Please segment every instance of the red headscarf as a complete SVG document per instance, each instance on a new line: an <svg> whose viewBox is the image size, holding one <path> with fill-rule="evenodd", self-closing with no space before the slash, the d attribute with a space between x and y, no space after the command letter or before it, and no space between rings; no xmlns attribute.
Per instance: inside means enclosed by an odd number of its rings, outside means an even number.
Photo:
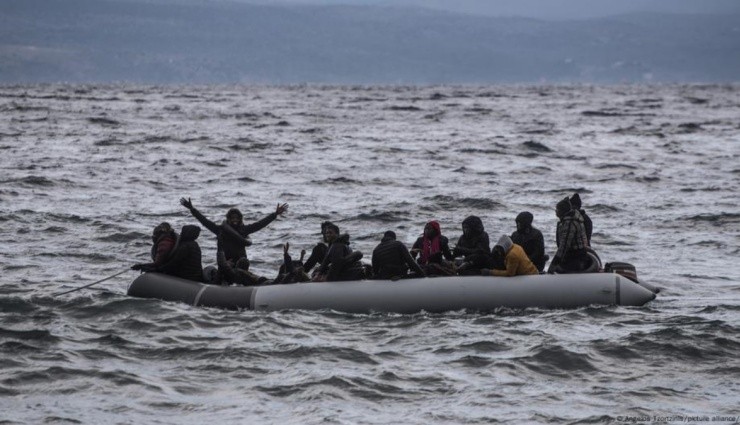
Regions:
<svg viewBox="0 0 740 425"><path fill-rule="evenodd" d="M435 236L431 238L427 237L425 231L422 240L422 246L420 259L420 263L423 265L427 264L431 256L441 251L441 230L440 225L437 221L431 220L433 221L428 222L426 226L431 226L435 231Z"/></svg>

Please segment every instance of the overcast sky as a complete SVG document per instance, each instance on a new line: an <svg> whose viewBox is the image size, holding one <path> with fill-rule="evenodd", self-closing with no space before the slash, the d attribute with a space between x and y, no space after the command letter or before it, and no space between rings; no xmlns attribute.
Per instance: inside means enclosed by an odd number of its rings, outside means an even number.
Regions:
<svg viewBox="0 0 740 425"><path fill-rule="evenodd" d="M235 0L250 3L277 4L353 4L407 6L411 5L442 9L464 13L481 14L496 16L519 16L546 19L579 19L648 11L670 13L740 13L740 0Z"/></svg>

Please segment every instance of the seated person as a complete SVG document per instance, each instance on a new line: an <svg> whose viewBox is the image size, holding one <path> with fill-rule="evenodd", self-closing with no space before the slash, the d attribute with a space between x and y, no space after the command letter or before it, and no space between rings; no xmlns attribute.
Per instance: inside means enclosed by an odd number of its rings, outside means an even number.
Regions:
<svg viewBox="0 0 740 425"><path fill-rule="evenodd" d="M193 225L186 225L182 227L179 239L175 248L171 256L161 265L152 270L186 279L201 282L203 279L202 259L200 246L196 240L200 234L200 227Z"/></svg>
<svg viewBox="0 0 740 425"><path fill-rule="evenodd" d="M328 247L332 241L327 239L327 229L331 228L333 236L339 235L339 228L330 221L326 221L321 224L322 241L315 245L309 257L303 265L303 270L310 275L312 270L317 264L320 265L325 258L328 251Z"/></svg>
<svg viewBox="0 0 740 425"><path fill-rule="evenodd" d="M463 275L471 275L478 274L479 270L490 266L490 257L491 253L489 243L489 237L485 230L482 222L480 218L476 216L468 216L462 223L463 235L459 238L456 246L453 251L454 257L463 256L463 262L457 269L458 274Z"/></svg>
<svg viewBox="0 0 740 425"><path fill-rule="evenodd" d="M513 243L509 236L503 235L494 247L494 251L498 251L498 253L504 257L505 266L505 270L489 269L482 269L480 274L494 276L505 276L507 277L521 275L535 275L540 273L527 256L522 247Z"/></svg>
<svg viewBox="0 0 740 425"><path fill-rule="evenodd" d="M448 238L442 235L440 224L436 221L430 221L425 226L423 235L416 240L410 253L414 258L419 255L418 263L422 268L427 276L437 276L441 275L446 276L455 274L455 269L453 261L453 256L449 248Z"/></svg>
<svg viewBox="0 0 740 425"><path fill-rule="evenodd" d="M152 262L148 263L139 263L132 266L131 270L152 271L163 264L168 260L176 245L178 236L167 222L162 222L153 229L152 237L153 245L151 249L151 254Z"/></svg>
<svg viewBox="0 0 740 425"><path fill-rule="evenodd" d="M349 247L350 243L348 234L344 234L337 236L331 235L332 229L327 229L329 239L333 239L326 256L321 265L317 275L314 280L319 281L345 281L360 280L365 278L365 273L364 268L360 260L362 257L362 253L358 251L354 251Z"/></svg>
<svg viewBox="0 0 740 425"><path fill-rule="evenodd" d="M218 276L213 284L226 284L233 283L239 285L249 286L262 285L268 283L268 279L263 276L259 276L249 271L250 263L246 257L240 257L235 263L231 260L227 260L224 251L217 251Z"/></svg>
<svg viewBox="0 0 740 425"><path fill-rule="evenodd" d="M541 231L532 226L533 216L530 212L525 211L519 214L516 218L516 226L517 230L511 234L511 238L514 243L521 246L529 258L535 265L540 272L542 272L549 256L545 254L544 239Z"/></svg>
<svg viewBox="0 0 740 425"><path fill-rule="evenodd" d="M373 275L375 279L394 279L407 277L409 269L415 273L411 277L423 277L424 273L422 269L414 260L405 245L401 242L396 240L396 234L392 231L386 231L380 243L374 250L372 256L372 263Z"/></svg>
<svg viewBox="0 0 740 425"><path fill-rule="evenodd" d="M278 276L273 283L276 284L285 284L302 282L306 282L310 281L310 277L306 273L303 268L303 261L306 251L302 249L300 259L297 261L293 261L289 253L290 244L286 242L283 247L284 257L283 263L279 269Z"/></svg>

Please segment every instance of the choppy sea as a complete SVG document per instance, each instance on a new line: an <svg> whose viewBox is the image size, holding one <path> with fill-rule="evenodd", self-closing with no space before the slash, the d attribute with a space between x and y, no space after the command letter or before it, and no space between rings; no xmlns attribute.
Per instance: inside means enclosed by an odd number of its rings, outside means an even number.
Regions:
<svg viewBox="0 0 740 425"><path fill-rule="evenodd" d="M0 85L0 423L178 423L374 424L680 422L733 423L740 413L740 85L341 87ZM163 220L178 227L196 222L177 201L186 196L207 216L218 222L229 207L240 207L248 220L258 220L284 201L290 212L255 235L249 253L254 270L273 277L282 258L281 244L290 241L294 255L319 241L320 222L330 219L351 235L352 246L369 256L385 230L394 230L410 246L429 219L436 219L453 243L461 233L461 221L468 215L480 215L492 240L514 231L516 214L530 210L552 256L558 199L578 191L594 224L593 245L603 260L635 263L640 279L663 288L657 299L642 307L594 306L570 310L502 309L486 314L464 311L441 314L348 314L332 311L230 312L125 296L127 286L137 275L131 271L86 290L55 297L51 294L108 277L148 258L151 228ZM215 237L204 231L199 239L206 264L215 260Z"/></svg>

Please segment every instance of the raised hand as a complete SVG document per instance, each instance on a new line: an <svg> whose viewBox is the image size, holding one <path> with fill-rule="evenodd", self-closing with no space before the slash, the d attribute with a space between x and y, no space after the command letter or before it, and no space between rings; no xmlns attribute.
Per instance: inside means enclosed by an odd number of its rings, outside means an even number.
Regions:
<svg viewBox="0 0 740 425"><path fill-rule="evenodd" d="M282 204L278 203L276 209L276 214L279 216L283 214L287 211L288 207L288 205L287 203L280 205Z"/></svg>
<svg viewBox="0 0 740 425"><path fill-rule="evenodd" d="M193 209L193 206L191 201L190 198L184 198L184 197L180 199L181 206L182 205L188 209L191 210Z"/></svg>

